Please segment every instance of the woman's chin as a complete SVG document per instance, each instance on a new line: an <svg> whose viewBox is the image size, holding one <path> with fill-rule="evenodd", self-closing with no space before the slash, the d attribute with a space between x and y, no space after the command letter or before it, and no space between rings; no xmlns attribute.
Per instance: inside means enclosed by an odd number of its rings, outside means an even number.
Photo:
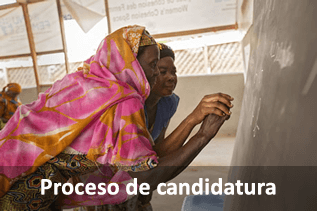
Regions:
<svg viewBox="0 0 317 211"><path fill-rule="evenodd" d="M164 90L163 95L164 97L171 96L173 94L173 90Z"/></svg>

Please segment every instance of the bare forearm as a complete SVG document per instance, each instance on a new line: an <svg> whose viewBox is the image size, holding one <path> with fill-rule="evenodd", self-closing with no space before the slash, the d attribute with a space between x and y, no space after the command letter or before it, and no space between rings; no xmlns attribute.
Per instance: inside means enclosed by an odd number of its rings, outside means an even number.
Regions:
<svg viewBox="0 0 317 211"><path fill-rule="evenodd" d="M187 168L190 164L197 156L201 151L207 144L205 145L197 150L198 151L193 151L196 153L193 153L193 157L192 159L188 159L187 162L185 162L182 166L178 166L180 167L176 169L175 170L174 174L170 176L170 177L167 181L171 180L181 173L181 172ZM199 137L199 134L195 134L197 135L193 136L193 140L192 139L187 143L186 144L184 147L189 147L189 149L190 149L192 141L198 141L200 138L204 138L203 137Z"/></svg>
<svg viewBox="0 0 317 211"><path fill-rule="evenodd" d="M174 152L164 157L160 158L158 166L150 170L142 172L130 172L130 175L138 179L139 183L143 183L144 182L149 184L152 191L156 189L157 185L160 183L169 181L186 168L192 161L201 151L217 133L224 121L230 118L230 116L224 116L220 117L216 115L211 114L206 117L196 135L193 136L185 145Z"/></svg>
<svg viewBox="0 0 317 211"><path fill-rule="evenodd" d="M161 156L159 157L163 157L181 148L187 139L189 135L193 129L196 125L191 119L188 115L181 123L170 135L163 140L156 144L155 148L156 152Z"/></svg>
<svg viewBox="0 0 317 211"><path fill-rule="evenodd" d="M159 159L159 163L157 167L146 172L130 173L131 176L137 178L139 183L147 183L151 186L151 191L155 190L159 183L164 183L172 179L185 169L199 153L208 143L211 140L209 140L203 136L197 134L191 138L184 146L177 150L173 153Z"/></svg>
<svg viewBox="0 0 317 211"><path fill-rule="evenodd" d="M230 96L222 93L217 93L219 94L206 95L201 101L191 114L187 116L177 128L168 137L164 139L163 135L158 138L156 143L155 150L160 157L163 157L174 152L182 147L192 130L196 125L200 123L205 119L207 115L212 114L219 115L217 116L221 117L225 115L231 115L230 110L233 106L230 102L234 99ZM163 134L165 135L165 131Z"/></svg>

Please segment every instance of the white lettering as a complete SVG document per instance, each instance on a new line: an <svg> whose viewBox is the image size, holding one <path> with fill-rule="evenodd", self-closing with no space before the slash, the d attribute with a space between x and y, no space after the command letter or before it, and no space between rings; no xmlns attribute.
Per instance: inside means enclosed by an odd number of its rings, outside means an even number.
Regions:
<svg viewBox="0 0 317 211"><path fill-rule="evenodd" d="M276 195L276 185L273 183L267 183L266 186L270 185L271 187L266 189L266 194L269 195ZM271 192L269 192L270 189Z"/></svg>
<svg viewBox="0 0 317 211"><path fill-rule="evenodd" d="M150 185L147 183L143 183L139 186L139 190L142 195L149 195L149 192L145 190L150 190Z"/></svg>
<svg viewBox="0 0 317 211"><path fill-rule="evenodd" d="M75 186L75 193L78 195L83 195L84 193L84 191L80 191L79 189L80 185L82 187L84 187L84 184L82 183L77 183Z"/></svg>
<svg viewBox="0 0 317 211"><path fill-rule="evenodd" d="M243 195L243 193L240 188L243 186L243 183L240 182L240 180L236 180L238 181L234 184L237 186L237 194L239 195Z"/></svg>
<svg viewBox="0 0 317 211"><path fill-rule="evenodd" d="M222 178L219 178L219 183L213 183L211 187L211 192L215 195L222 195ZM215 190L215 187L218 187L218 191Z"/></svg>
<svg viewBox="0 0 317 211"><path fill-rule="evenodd" d="M62 193L65 195L69 195L73 193L74 189L73 185L70 183L66 183L62 185ZM69 191L66 191L66 187L69 187Z"/></svg>
<svg viewBox="0 0 317 211"><path fill-rule="evenodd" d="M203 184L203 179L201 178L199 178L199 183L194 183L192 187L192 193L195 195L202 195L203 193L203 186L202 182ZM198 187L198 191L196 191L196 187Z"/></svg>
<svg viewBox="0 0 317 211"><path fill-rule="evenodd" d="M248 195L255 195L255 183L250 184L252 185L251 191L250 192L248 188L249 184L247 183L245 183L245 194Z"/></svg>
<svg viewBox="0 0 317 211"><path fill-rule="evenodd" d="M262 187L266 186L265 185L265 183L258 183L258 195L261 195L262 193Z"/></svg>
<svg viewBox="0 0 317 211"><path fill-rule="evenodd" d="M62 185L61 183L54 183L54 195L58 195L58 187Z"/></svg>
<svg viewBox="0 0 317 211"><path fill-rule="evenodd" d="M112 195L116 195L119 191L119 187L117 183L110 183L107 188L109 194ZM114 191L110 188L114 187L116 189Z"/></svg>
<svg viewBox="0 0 317 211"><path fill-rule="evenodd" d="M45 194L45 190L50 189L52 187L52 183L51 180L47 179L41 179L41 195L44 195ZM46 185L45 182L46 183L48 183L47 187Z"/></svg>
<svg viewBox="0 0 317 211"><path fill-rule="evenodd" d="M157 190L158 194L162 195L166 195L166 191L163 192L161 189L162 186L166 187L166 184L164 183L160 183L157 188Z"/></svg>
<svg viewBox="0 0 317 211"><path fill-rule="evenodd" d="M89 195L95 195L96 192L89 192L92 191L96 190L96 185L93 183L88 183L85 187L85 192Z"/></svg>
<svg viewBox="0 0 317 211"><path fill-rule="evenodd" d="M170 195L177 195L177 185L174 183L170 183L166 186L171 187L167 189L167 194Z"/></svg>
<svg viewBox="0 0 317 211"><path fill-rule="evenodd" d="M106 190L105 185L107 184L103 183L99 183L98 185L98 189L102 191L98 191L98 195L105 195L106 194Z"/></svg>
<svg viewBox="0 0 317 211"><path fill-rule="evenodd" d="M134 182L132 183L128 183L126 187L126 191L128 195L137 195L137 186L138 188L137 180L138 179L134 178ZM130 186L131 188L132 186L132 192L131 190Z"/></svg>
<svg viewBox="0 0 317 211"><path fill-rule="evenodd" d="M231 183L227 183L226 182L225 187L229 186L231 187L225 188L224 192L225 194L226 195L234 195L234 185Z"/></svg>
<svg viewBox="0 0 317 211"><path fill-rule="evenodd" d="M186 187L186 195L190 195L190 188L188 183L180 183L179 186L179 194L182 195L183 193L183 187Z"/></svg>

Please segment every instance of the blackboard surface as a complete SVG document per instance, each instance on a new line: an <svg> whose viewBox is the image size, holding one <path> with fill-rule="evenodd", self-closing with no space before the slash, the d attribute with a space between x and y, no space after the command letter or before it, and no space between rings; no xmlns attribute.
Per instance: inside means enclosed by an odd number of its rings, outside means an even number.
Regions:
<svg viewBox="0 0 317 211"><path fill-rule="evenodd" d="M251 196L245 194L226 197L224 210L304 210L317 210L317 101L317 0L254 0L254 22L247 35L242 42L242 46L251 45L251 54L236 140L228 181L234 183L239 180L244 183L274 182L276 186L276 195L272 196L266 194Z"/></svg>

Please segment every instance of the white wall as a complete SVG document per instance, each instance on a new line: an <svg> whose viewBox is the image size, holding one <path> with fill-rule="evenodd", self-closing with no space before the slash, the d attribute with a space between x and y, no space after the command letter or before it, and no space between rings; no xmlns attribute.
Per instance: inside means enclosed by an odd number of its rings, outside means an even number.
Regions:
<svg viewBox="0 0 317 211"><path fill-rule="evenodd" d="M178 77L178 83L175 92L180 98L180 102L177 110L171 121L167 131L167 135L174 130L180 123L198 104L204 95L221 92L229 94L235 98L233 102L234 106L231 110L233 113L230 119L223 125L218 134L218 136L235 136L237 129L240 113L244 88L244 78L243 73L238 73L234 74L205 75L198 76L194 76ZM29 103L37 99L37 93L36 88L29 88L27 89L23 89L20 95L20 99L24 104ZM193 129L192 134L199 129L199 125ZM44 87L42 91L46 91Z"/></svg>
<svg viewBox="0 0 317 211"><path fill-rule="evenodd" d="M19 98L23 104L27 104L32 102L38 99L37 88L35 87L31 88L23 88L21 94L20 93ZM48 88L50 87L42 87L41 90L41 92L43 92Z"/></svg>
<svg viewBox="0 0 317 211"><path fill-rule="evenodd" d="M236 74L227 74L194 76L178 77L178 83L175 92L180 98L179 106L171 121L167 131L167 135L174 130L188 114L193 111L200 101L205 95L221 92L231 95L234 99L233 104L234 106L231 110L233 114L230 119L224 123L217 136L235 136L237 129L240 113L244 88L244 78L243 73L238 73ZM192 134L200 128L196 126L193 131Z"/></svg>

